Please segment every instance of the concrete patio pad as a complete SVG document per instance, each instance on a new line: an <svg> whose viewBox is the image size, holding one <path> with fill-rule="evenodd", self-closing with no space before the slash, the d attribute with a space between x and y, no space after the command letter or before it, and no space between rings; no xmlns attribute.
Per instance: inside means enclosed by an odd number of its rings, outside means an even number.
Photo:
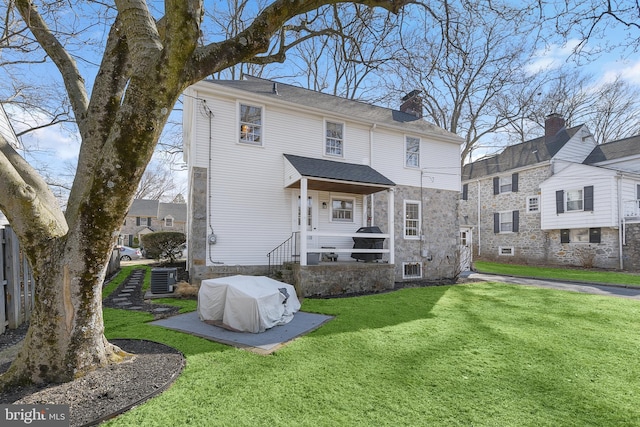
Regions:
<svg viewBox="0 0 640 427"><path fill-rule="evenodd" d="M197 311L149 322L150 324L186 333L214 341L263 354L268 354L280 348L297 337L304 335L316 329L333 318L332 316L302 312L297 312L289 323L271 328L261 333L234 332L221 327L210 325L200 320Z"/></svg>

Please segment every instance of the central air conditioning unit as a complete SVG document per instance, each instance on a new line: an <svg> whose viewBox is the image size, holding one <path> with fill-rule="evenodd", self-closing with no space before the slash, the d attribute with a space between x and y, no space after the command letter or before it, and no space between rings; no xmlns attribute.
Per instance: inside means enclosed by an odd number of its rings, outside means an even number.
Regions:
<svg viewBox="0 0 640 427"><path fill-rule="evenodd" d="M173 291L174 285L177 281L177 268L152 268L151 273L151 293L155 294L159 294L172 293Z"/></svg>

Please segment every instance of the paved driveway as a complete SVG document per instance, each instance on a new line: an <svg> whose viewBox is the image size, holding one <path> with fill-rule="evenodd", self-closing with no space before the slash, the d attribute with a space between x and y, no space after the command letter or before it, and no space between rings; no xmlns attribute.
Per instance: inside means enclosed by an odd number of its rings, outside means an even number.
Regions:
<svg viewBox="0 0 640 427"><path fill-rule="evenodd" d="M496 281L515 284L542 287L560 290L570 291L617 297L623 298L640 300L640 287L627 287L623 285L603 285L587 283L567 282L544 279L536 279L497 275L471 272L468 277L472 279L491 281Z"/></svg>

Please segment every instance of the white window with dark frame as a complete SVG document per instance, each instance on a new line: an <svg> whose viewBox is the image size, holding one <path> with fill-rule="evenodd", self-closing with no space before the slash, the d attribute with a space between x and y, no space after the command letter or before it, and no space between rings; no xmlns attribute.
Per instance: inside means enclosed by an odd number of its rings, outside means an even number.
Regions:
<svg viewBox="0 0 640 427"><path fill-rule="evenodd" d="M526 212L529 213L535 213L540 211L540 203L539 196L535 195L537 196L528 196L526 200Z"/></svg>
<svg viewBox="0 0 640 427"><path fill-rule="evenodd" d="M596 244L601 243L601 228L584 228L580 229L560 229L560 239L561 243L587 243Z"/></svg>
<svg viewBox="0 0 640 427"><path fill-rule="evenodd" d="M325 124L325 155L339 157L343 157L344 149L344 124L342 123L326 121Z"/></svg>
<svg viewBox="0 0 640 427"><path fill-rule="evenodd" d="M514 192L518 192L518 188L519 174L514 172L513 174L499 177L493 177L493 194L496 195L504 193Z"/></svg>
<svg viewBox="0 0 640 427"><path fill-rule="evenodd" d="M263 117L262 115L263 111L262 107L243 104L239 104L239 130L240 128L239 142L241 143L262 146L263 142Z"/></svg>
<svg viewBox="0 0 640 427"><path fill-rule="evenodd" d="M583 192L582 188L577 190L569 190L565 192L565 207L566 211L583 211Z"/></svg>
<svg viewBox="0 0 640 427"><path fill-rule="evenodd" d="M422 278L422 262L403 262L403 279L415 279Z"/></svg>
<svg viewBox="0 0 640 427"><path fill-rule="evenodd" d="M556 213L588 211L594 211L594 186L586 186L580 189L562 190L556 191Z"/></svg>
<svg viewBox="0 0 640 427"><path fill-rule="evenodd" d="M355 200L352 198L331 198L331 221L340 222L354 222L354 210Z"/></svg>
<svg viewBox="0 0 640 427"><path fill-rule="evenodd" d="M498 212L494 213L494 233L506 233L519 232L519 213L518 209L513 211L508 211Z"/></svg>
<svg viewBox="0 0 640 427"><path fill-rule="evenodd" d="M164 218L164 223L165 227L170 228L172 228L174 225L174 218L170 216L168 216Z"/></svg>
<svg viewBox="0 0 640 427"><path fill-rule="evenodd" d="M420 164L420 138L405 136L405 167L419 168Z"/></svg>
<svg viewBox="0 0 640 427"><path fill-rule="evenodd" d="M421 208L420 202L416 201L404 201L404 239L414 239L416 240L420 238Z"/></svg>

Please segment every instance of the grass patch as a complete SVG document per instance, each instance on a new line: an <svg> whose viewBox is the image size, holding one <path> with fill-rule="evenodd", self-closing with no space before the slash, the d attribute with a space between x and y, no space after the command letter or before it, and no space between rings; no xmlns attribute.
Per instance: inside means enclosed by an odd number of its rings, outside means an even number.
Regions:
<svg viewBox="0 0 640 427"><path fill-rule="evenodd" d="M141 338L162 342L181 350L187 357L187 366L174 385L157 397L106 424L112 426L218 425L249 426L284 426L457 425L493 426L636 425L640 422L640 366L635 361L640 343L640 305L637 301L497 283L484 283L407 289L389 293L355 298L304 299L303 310L335 315L335 319L271 355L263 356L148 324L151 314L105 309L107 338Z"/></svg>
<svg viewBox="0 0 640 427"><path fill-rule="evenodd" d="M481 261L474 261L474 267L477 272L516 276L564 280L584 282L614 284L618 284L632 286L640 286L640 275L629 273L580 269L555 268L508 264L504 264Z"/></svg>

